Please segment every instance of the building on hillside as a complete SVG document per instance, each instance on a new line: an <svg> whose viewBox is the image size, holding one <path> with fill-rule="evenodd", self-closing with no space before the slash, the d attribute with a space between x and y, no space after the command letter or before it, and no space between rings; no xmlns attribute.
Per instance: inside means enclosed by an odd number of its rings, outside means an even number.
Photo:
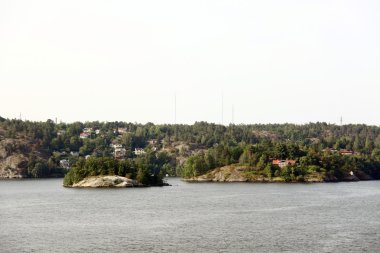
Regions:
<svg viewBox="0 0 380 253"><path fill-rule="evenodd" d="M119 134L123 134L128 132L128 129L126 128L114 128L113 131L116 135L117 132Z"/></svg>
<svg viewBox="0 0 380 253"><path fill-rule="evenodd" d="M122 148L124 146L121 144L110 144L110 147L114 149Z"/></svg>
<svg viewBox="0 0 380 253"><path fill-rule="evenodd" d="M118 132L124 134L122 133L127 133L128 131L128 129L126 128L118 128Z"/></svg>
<svg viewBox="0 0 380 253"><path fill-rule="evenodd" d="M338 152L342 155L352 155L355 153L351 150L342 149Z"/></svg>
<svg viewBox="0 0 380 253"><path fill-rule="evenodd" d="M57 133L58 136L64 135L66 132L65 130L58 130Z"/></svg>
<svg viewBox="0 0 380 253"><path fill-rule="evenodd" d="M326 148L321 151L329 153L335 153L339 151L336 149L330 148Z"/></svg>
<svg viewBox="0 0 380 253"><path fill-rule="evenodd" d="M83 131L85 133L89 133L90 135L93 131L93 128L84 128Z"/></svg>
<svg viewBox="0 0 380 253"><path fill-rule="evenodd" d="M61 160L60 160L59 164L61 168L68 169L72 168L70 166L70 165L69 161L65 159Z"/></svg>
<svg viewBox="0 0 380 253"><path fill-rule="evenodd" d="M332 153L338 153L342 155L354 155L355 153L354 151L345 149L341 149L339 150L330 148L326 148L322 150L323 152Z"/></svg>
<svg viewBox="0 0 380 253"><path fill-rule="evenodd" d="M151 145L156 145L158 143L157 139L151 139L147 142Z"/></svg>
<svg viewBox="0 0 380 253"><path fill-rule="evenodd" d="M78 136L82 139L85 139L90 137L92 135L89 133L84 132L80 133L80 136Z"/></svg>
<svg viewBox="0 0 380 253"><path fill-rule="evenodd" d="M281 167L279 168L283 168L289 165L295 165L296 163L296 161L294 160L287 160L289 159L284 160L280 160L276 159L277 160L272 160L272 165L275 165Z"/></svg>
<svg viewBox="0 0 380 253"><path fill-rule="evenodd" d="M146 152L145 153L144 149L140 148L135 148L135 151L134 149L133 153L138 156L141 155L145 154Z"/></svg>
<svg viewBox="0 0 380 253"><path fill-rule="evenodd" d="M71 156L78 157L79 156L79 152L77 152L71 151L70 154Z"/></svg>
<svg viewBox="0 0 380 253"><path fill-rule="evenodd" d="M119 159L124 159L126 155L126 150L123 146L122 144L110 144L110 147L113 148L114 152L114 158Z"/></svg>
<svg viewBox="0 0 380 253"><path fill-rule="evenodd" d="M117 159L124 159L126 155L126 149L121 147L122 148L115 148L114 151L114 157Z"/></svg>

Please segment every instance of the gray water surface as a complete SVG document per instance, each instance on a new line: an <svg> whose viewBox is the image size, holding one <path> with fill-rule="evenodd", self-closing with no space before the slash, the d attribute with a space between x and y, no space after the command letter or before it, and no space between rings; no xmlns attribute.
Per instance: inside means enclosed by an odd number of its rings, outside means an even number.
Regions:
<svg viewBox="0 0 380 253"><path fill-rule="evenodd" d="M0 252L380 252L380 181L359 182L355 183L303 184L203 183L186 183L174 178L168 181L174 186L168 187L136 188L130 189L74 189L62 188L62 179L0 181Z"/></svg>

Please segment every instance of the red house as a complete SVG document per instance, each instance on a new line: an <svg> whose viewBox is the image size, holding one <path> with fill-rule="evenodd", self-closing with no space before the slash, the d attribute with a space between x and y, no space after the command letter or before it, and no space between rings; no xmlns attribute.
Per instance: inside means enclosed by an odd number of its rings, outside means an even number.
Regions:
<svg viewBox="0 0 380 253"><path fill-rule="evenodd" d="M280 167L281 168L282 168L289 165L295 165L296 163L296 161L295 160L291 160L285 159L287 160L272 160L272 165L276 165Z"/></svg>

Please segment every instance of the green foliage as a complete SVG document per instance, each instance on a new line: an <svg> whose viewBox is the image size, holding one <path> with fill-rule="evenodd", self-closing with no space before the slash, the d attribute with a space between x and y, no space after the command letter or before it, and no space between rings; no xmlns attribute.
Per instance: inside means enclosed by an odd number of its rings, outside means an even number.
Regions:
<svg viewBox="0 0 380 253"><path fill-rule="evenodd" d="M267 164L264 170L265 175L269 178L272 178L274 175L275 171L275 167L273 166L269 163L270 164Z"/></svg>
<svg viewBox="0 0 380 253"><path fill-rule="evenodd" d="M51 161L47 156L45 163L35 158L29 159L28 170L31 176L44 177L57 172L57 165L60 159L69 159L72 164L82 164L76 157L62 155L62 152L79 151L81 156L90 155L96 157L112 157L111 143L122 143L127 150L126 160L129 164L114 164L110 162L104 165L108 169L101 169L94 165L94 169L88 174L127 174L136 177L141 167L140 175L142 179L154 177L160 174L180 175L186 177L190 177L203 174L218 167L233 164L238 164L252 167L254 171L259 171L268 176L279 176L283 175L290 180L299 180L309 173L326 173L339 178L343 178L351 171L363 172L375 178L380 178L380 128L375 126L357 125L349 125L339 126L320 122L303 125L285 124L277 124L235 125L225 126L203 122L197 122L192 125L171 125L137 124L122 122L76 122L69 124L62 123L56 124L51 120L44 122L34 122L0 118L0 126L4 131L4 137L17 138L21 135L28 136L34 145L50 155ZM298 161L296 168L292 170L268 167L272 159L293 159ZM185 149L167 152L154 152L152 147L147 143L154 138L158 143L153 147L159 150L163 148L172 148L173 142L180 142L192 147L190 151ZM343 156L338 153L327 153L322 150L326 148L347 149L355 151L355 155L349 157ZM92 128L100 130L101 134L91 134L90 138L80 140L79 135L85 128ZM74 170L69 172L68 180L76 180L86 173ZM149 153L141 157L135 157L132 152L136 148L145 148ZM180 155L186 158L193 152L184 164L179 164L176 155ZM120 128L128 129L126 133L121 133ZM134 171L129 170L133 167Z"/></svg>
<svg viewBox="0 0 380 253"><path fill-rule="evenodd" d="M143 184L148 185L158 185L162 184L162 174L160 174L160 169L156 169L156 163L152 164L146 163L146 160L141 160L135 163L133 160L117 160L112 158L102 157L91 157L87 159L80 158L70 171L66 175L64 179L64 186L70 186L75 183L77 183L85 178L90 176L107 175L112 175L125 176L131 179L135 179Z"/></svg>
<svg viewBox="0 0 380 253"><path fill-rule="evenodd" d="M38 161L34 166L29 172L32 176L32 177L36 178L40 178L45 177L49 174L49 170L47 164L44 162L42 161Z"/></svg>

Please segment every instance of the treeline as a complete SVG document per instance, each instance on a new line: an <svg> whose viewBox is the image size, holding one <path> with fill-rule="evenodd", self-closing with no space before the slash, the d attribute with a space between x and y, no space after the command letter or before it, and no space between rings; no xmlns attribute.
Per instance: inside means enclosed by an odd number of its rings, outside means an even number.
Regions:
<svg viewBox="0 0 380 253"><path fill-rule="evenodd" d="M0 127L5 138L18 138L24 136L30 138L36 147L51 155L51 162L58 166L63 153L78 152L80 158L89 155L93 157L113 157L113 150L109 144L116 143L122 144L126 151L126 159L137 159L133 152L135 148L144 148L149 154L153 149L149 141L155 140L154 149L153 156L157 156L169 147L173 147L174 143L182 142L191 146L190 153L199 152L189 158L187 163L183 164L177 161L178 151L164 154L170 161L160 165L159 169L163 169L171 175L182 175L199 174L214 168L230 164L245 164L259 169L268 168L272 159L296 159L300 165L303 160L308 160L307 166L317 166L329 173L333 167L347 167L353 157L342 157L341 155L324 153L324 149L329 148L338 150L345 149L355 151L355 159L359 159L359 166L373 169L380 156L380 128L376 126L358 125L345 125L341 126L319 122L302 125L290 124L273 124L233 125L226 126L203 122L197 122L192 125L170 125L166 124L158 125L151 123L141 124L122 122L92 122L56 123L50 119L45 122L34 122L0 118ZM87 138L81 139L80 135L85 128L91 128L99 133L92 132ZM339 160L338 165L327 165L322 162L326 156L333 161ZM79 158L70 156L70 163L74 165ZM334 175L341 174L336 169ZM377 173L369 172L372 176ZM274 168L272 174L276 173ZM119 129L123 129L122 133Z"/></svg>
<svg viewBox="0 0 380 253"><path fill-rule="evenodd" d="M312 123L303 125L287 124L278 124L232 125L226 126L203 122L197 122L192 125L154 125L153 123L137 124L122 122L77 122L69 124L63 123L56 124L51 119L44 122L36 122L16 120L3 120L0 124L5 130L7 137L16 137L16 135L25 135L31 137L45 148L51 150L62 150L67 149L79 151L82 147L83 154L104 150L118 134L113 131L119 128L127 128L127 133L123 134L121 142L131 149L138 147L143 148L147 146L147 140L155 139L169 143L173 141L182 141L188 143L194 143L200 147L211 148L217 143L225 143L231 145L241 143L247 143L254 144L269 141L279 142L290 141L303 145L311 145L318 144L320 148L352 149L357 152L368 154L374 151L380 154L380 128L376 126L358 125L346 125L340 126L324 123ZM93 135L83 141L79 136L84 128L100 129L101 135ZM64 134L58 135L59 130L65 130Z"/></svg>

